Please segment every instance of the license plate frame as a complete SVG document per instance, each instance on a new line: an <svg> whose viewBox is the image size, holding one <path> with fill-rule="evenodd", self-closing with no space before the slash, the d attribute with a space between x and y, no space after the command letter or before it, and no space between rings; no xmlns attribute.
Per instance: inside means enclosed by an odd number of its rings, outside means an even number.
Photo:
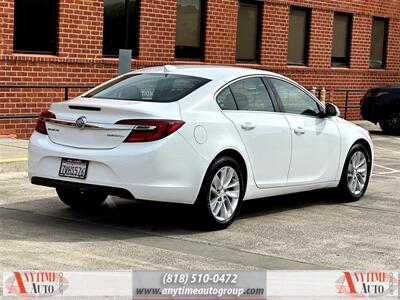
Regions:
<svg viewBox="0 0 400 300"><path fill-rule="evenodd" d="M58 175L61 177L65 177L77 179L86 179L88 169L89 161L85 160L68 158L61 158L60 166ZM73 170L73 172L67 172L66 167L74 167L74 165L76 165L75 167L80 169Z"/></svg>

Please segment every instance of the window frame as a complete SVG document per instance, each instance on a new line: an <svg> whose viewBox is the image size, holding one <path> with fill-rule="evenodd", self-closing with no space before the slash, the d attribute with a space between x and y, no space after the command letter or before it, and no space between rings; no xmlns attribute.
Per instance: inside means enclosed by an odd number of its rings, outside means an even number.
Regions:
<svg viewBox="0 0 400 300"><path fill-rule="evenodd" d="M132 50L132 57L137 57L139 54L139 38L140 18L141 14L140 12L141 4L141 0L136 0L135 17L132 25L129 18L128 8L129 6L128 4L129 0L124 0L125 4L125 21L124 19L125 24L124 28L125 32L124 41L124 48L119 49L125 49ZM102 57L109 58L114 58L119 56L119 53L113 54L106 54L104 47L105 43L104 42L104 38L105 38L104 34L105 25L104 27L105 19L105 11L104 0L103 1L103 27L102 50ZM129 40L129 35L128 28L133 25L134 25L137 30L134 30L134 36L132 37L133 41L133 49L128 48Z"/></svg>
<svg viewBox="0 0 400 300"><path fill-rule="evenodd" d="M311 30L311 26L312 8L293 5L292 4L289 8L289 17L288 28L288 32L287 39L288 37L287 48L287 65L290 66L308 66L309 64L310 41ZM289 39L290 17L290 13L292 9L297 10L305 11L306 15L306 29L304 42L304 46L303 57L304 63L299 63L289 62Z"/></svg>
<svg viewBox="0 0 400 300"><path fill-rule="evenodd" d="M175 33L174 55L174 59L177 61L204 61L205 59L205 38L206 24L207 12L208 0L199 0L201 5L200 12L200 19L201 17L200 26L200 43L199 48L200 56L197 58L191 58L177 57L176 32ZM177 11L177 6L178 2L176 2L176 9ZM176 17L175 21L176 23L177 15Z"/></svg>
<svg viewBox="0 0 400 300"><path fill-rule="evenodd" d="M255 60L251 59L252 60L238 59L237 54L237 35L239 23L237 21L236 28L236 33L235 62L239 64L241 63L254 64L258 64L260 63L261 51L260 47L261 47L262 26L263 8L264 3L263 1L253 0L239 0L238 2L237 15L237 19L239 15L240 5L241 3L253 5L257 5L257 22L256 31L257 29L256 36L256 46L255 44L256 49Z"/></svg>
<svg viewBox="0 0 400 300"><path fill-rule="evenodd" d="M372 18L371 29L371 40L370 38L371 43L370 48L369 65L369 69L385 69L387 64L387 57L388 45L389 25L389 18L373 16ZM385 31L384 29L385 38L383 44L383 50L382 65L378 67L371 66L372 50L372 45L373 35L372 37L373 24L374 20L383 20L385 23Z"/></svg>
<svg viewBox="0 0 400 300"><path fill-rule="evenodd" d="M258 113L274 113L281 112L280 106L275 97L275 95L268 82L267 83L266 75L264 74L256 74L252 75L248 75L239 77L232 80L226 83L217 90L214 94L214 101L219 109L222 111L224 110L218 105L217 98L221 92L228 88L235 102L236 108L236 110L227 110L225 111L230 111ZM253 77L260 78L264 85L271 100L274 111L267 111L261 110L257 111L251 110L240 110L237 103L231 88L230 86L235 83L242 80L251 78L255 78Z"/></svg>
<svg viewBox="0 0 400 300"><path fill-rule="evenodd" d="M17 8L16 10L17 5L17 1L14 1L14 15L13 13L14 20L13 24L14 28L13 35L13 53L22 54L34 54L53 55L57 55L58 51L59 37L59 0L53 0L54 2L53 12L54 14L54 23L52 24L54 29L54 44L51 50L52 51L23 50L17 49L16 48L16 37L15 39L16 33L15 29L16 27L16 23L19 18L18 19Z"/></svg>
<svg viewBox="0 0 400 300"><path fill-rule="evenodd" d="M353 21L353 14L349 13L341 12L334 12L333 28L332 37L331 59L331 67L348 68L350 65L351 45L352 41ZM347 39L346 50L346 56L344 60L340 59L334 62L334 58L338 59L337 57L333 57L332 55L333 47L333 38L335 17L335 15L348 17ZM334 65L334 63L338 64L339 65Z"/></svg>
<svg viewBox="0 0 400 300"><path fill-rule="evenodd" d="M319 119L324 117L325 106L315 97L306 89L300 85L294 83L283 78L271 76L266 76L266 80L272 91L273 91L274 97L279 107L279 111L282 113L294 115L304 117L308 117L315 118ZM271 80L271 79L280 80L291 85L295 87L302 91L308 96L315 102L320 112L319 114L315 116L311 115L307 115L299 114L288 112L285 109L282 101L280 98L279 94Z"/></svg>

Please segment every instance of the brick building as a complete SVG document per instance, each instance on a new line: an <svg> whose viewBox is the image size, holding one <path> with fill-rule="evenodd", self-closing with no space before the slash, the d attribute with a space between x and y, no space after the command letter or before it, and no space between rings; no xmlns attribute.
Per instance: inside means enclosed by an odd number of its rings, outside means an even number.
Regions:
<svg viewBox="0 0 400 300"><path fill-rule="evenodd" d="M23 138L29 137L35 122L34 116L53 101L63 101L64 90L53 86L93 86L117 75L118 49L129 48L133 50L132 69L155 65L182 63L205 63L234 65L265 69L284 74L308 87L314 86L325 87L328 91L328 99L343 106L345 93L339 89L366 89L372 86L400 82L400 0L351 0L347 1L315 0L268 0L264 1L234 0L17 0L0 0L0 135L11 134ZM362 91L351 91L350 104L357 104ZM83 92L86 88L69 89L69 98ZM349 111L347 118L359 118L359 112L356 108ZM15 87L15 85L35 86L48 85L49 88Z"/></svg>

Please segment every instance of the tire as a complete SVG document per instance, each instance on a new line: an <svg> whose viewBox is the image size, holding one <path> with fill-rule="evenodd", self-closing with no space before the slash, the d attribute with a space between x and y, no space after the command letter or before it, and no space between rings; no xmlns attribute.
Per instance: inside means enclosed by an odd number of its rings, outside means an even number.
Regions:
<svg viewBox="0 0 400 300"><path fill-rule="evenodd" d="M238 214L240 210L245 190L245 182L242 169L239 164L234 158L227 156L222 156L213 161L206 173L197 199L195 204L195 208L200 218L199 222L202 227L213 230L224 229L230 225ZM231 178L222 184L226 187L218 186L219 178L223 180L230 177Z"/></svg>
<svg viewBox="0 0 400 300"><path fill-rule="evenodd" d="M340 202L352 202L360 200L363 196L368 186L370 176L371 168L371 158L365 146L361 144L355 144L350 150L347 156L343 169L340 182L337 188L338 196ZM360 164L365 160L365 164L361 165ZM356 169L353 168L358 165Z"/></svg>
<svg viewBox="0 0 400 300"><path fill-rule="evenodd" d="M63 203L72 208L90 208L100 206L104 202L108 195L100 192L82 191L77 189L63 188L56 188L58 196Z"/></svg>
<svg viewBox="0 0 400 300"><path fill-rule="evenodd" d="M378 122L380 126L383 131L389 133L400 134L400 112L398 111L392 111L394 112L389 112L383 119Z"/></svg>

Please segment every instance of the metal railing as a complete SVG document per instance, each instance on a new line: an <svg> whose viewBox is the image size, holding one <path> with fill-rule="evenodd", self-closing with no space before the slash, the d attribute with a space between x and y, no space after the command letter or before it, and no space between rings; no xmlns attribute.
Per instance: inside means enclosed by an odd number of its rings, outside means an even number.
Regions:
<svg viewBox="0 0 400 300"><path fill-rule="evenodd" d="M337 105L339 109L344 109L344 116L343 114L344 119L347 119L349 110L352 109L360 109L361 105L360 104L354 105L349 105L349 104L351 93L358 93L360 94L357 100L361 100L361 93L365 93L368 89L351 89L347 88L349 89L326 89L326 97L325 101L328 102L336 103L340 102L344 102L344 105ZM325 88L318 87L314 89L316 90L316 95L320 100L321 98L321 91ZM344 94L344 99L340 97L334 96L338 94Z"/></svg>
<svg viewBox="0 0 400 300"><path fill-rule="evenodd" d="M69 98L69 91L72 89L90 89L94 87L95 86L77 85L0 85L0 93L2 89L42 89L63 90L64 92L64 101L68 100ZM36 118L39 116L36 114L17 114L13 115L0 115L0 120L3 119L23 119Z"/></svg>
<svg viewBox="0 0 400 300"><path fill-rule="evenodd" d="M326 101L335 103L340 102L344 102L344 105L338 105L339 109L344 109L344 118L347 119L349 109L355 109L360 108L360 105L349 105L350 97L351 93L361 93L366 91L368 89L327 89L326 92L327 94ZM50 89L56 90L60 89L64 91L64 100L68 100L69 96L69 91L72 89L90 89L95 86L79 85L16 85L0 85L0 93L2 89ZM0 115L0 119L21 119L36 118L39 116L36 114L16 114L14 115ZM334 98L336 93L344 93L344 100ZM321 99L321 91L324 89L319 87L316 90L316 96Z"/></svg>
<svg viewBox="0 0 400 300"><path fill-rule="evenodd" d="M348 119L347 118L348 109L360 109L361 107L361 105L360 104L354 105L349 105L349 99L350 93L354 92L361 93L365 93L367 89L337 89L332 92L338 91L341 92L345 92L345 105L343 106L337 106L340 108L344 108L344 119ZM361 97L360 98L361 100Z"/></svg>

